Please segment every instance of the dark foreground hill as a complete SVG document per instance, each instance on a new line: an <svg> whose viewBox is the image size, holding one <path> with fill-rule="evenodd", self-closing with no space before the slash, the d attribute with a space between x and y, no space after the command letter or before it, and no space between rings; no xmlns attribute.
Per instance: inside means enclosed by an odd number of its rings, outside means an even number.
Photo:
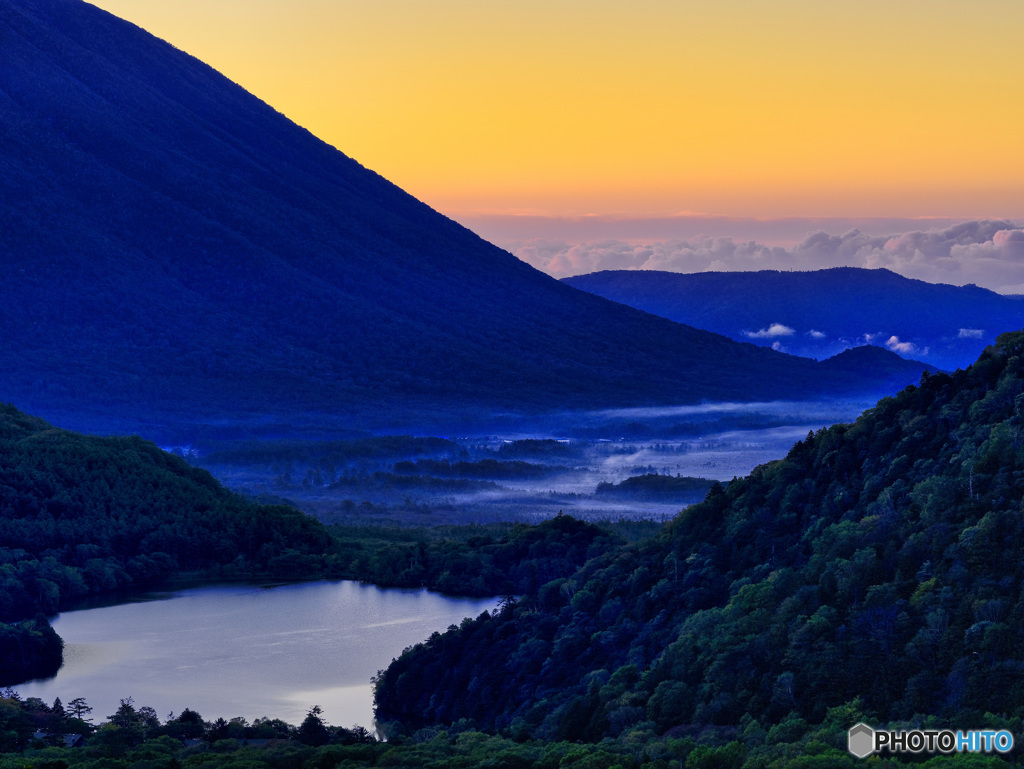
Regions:
<svg viewBox="0 0 1024 769"><path fill-rule="evenodd" d="M1024 382L1024 332L1004 335L969 370L931 376L864 413L856 422L820 430L797 443L785 458L759 467L748 477L713 487L704 502L686 509L653 541L596 557L570 578L554 580L490 617L485 614L407 651L378 678L376 691L378 715L407 727L466 722L508 734L577 740L708 728L750 745L796 741L814 723L844 731L859 720L963 728L997 722L1018 732L1024 717Z"/></svg>
<svg viewBox="0 0 1024 769"><path fill-rule="evenodd" d="M843 268L804 272L714 272L685 274L656 271L606 271L563 279L568 285L689 325L768 346L777 343L793 354L817 358L831 357L846 348L870 341L878 346L889 343L905 357L923 360L939 369L952 370L969 365L998 334L1024 327L1024 301L972 285L960 287L909 279L885 269Z"/></svg>
<svg viewBox="0 0 1024 769"><path fill-rule="evenodd" d="M208 421L322 421L326 415L384 422L396 414L464 406L542 408L690 402L702 399L771 399L889 387L856 371L841 372L668 322L572 289L529 267L444 217L318 139L194 58L81 0L0 0L0 339L0 393L32 412L89 428Z"/></svg>

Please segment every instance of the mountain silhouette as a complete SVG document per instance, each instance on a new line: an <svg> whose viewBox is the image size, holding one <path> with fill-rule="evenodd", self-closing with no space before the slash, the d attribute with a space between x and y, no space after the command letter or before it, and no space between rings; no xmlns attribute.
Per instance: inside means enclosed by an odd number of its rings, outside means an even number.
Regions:
<svg viewBox="0 0 1024 769"><path fill-rule="evenodd" d="M969 366L1000 333L1024 327L1024 301L1019 297L1005 296L974 285L954 286L909 279L888 270L845 267L810 271L711 272L687 274L658 271L605 271L563 279L569 285L689 325L768 346L777 343L792 354L818 358L832 356L847 348L868 343L888 346L906 357L918 359L938 368L951 370Z"/></svg>
<svg viewBox="0 0 1024 769"><path fill-rule="evenodd" d="M97 430L195 424L389 424L450 409L533 409L783 398L890 388L892 382L828 367L656 318L563 285L476 236L320 140L206 65L144 31L80 0L3 0L0 21L0 327L0 398L73 428Z"/></svg>

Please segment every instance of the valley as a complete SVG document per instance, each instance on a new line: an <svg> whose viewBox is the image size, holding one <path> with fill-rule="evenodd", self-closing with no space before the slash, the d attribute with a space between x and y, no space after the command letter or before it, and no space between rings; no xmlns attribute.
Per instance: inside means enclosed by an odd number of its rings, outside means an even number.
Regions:
<svg viewBox="0 0 1024 769"><path fill-rule="evenodd" d="M702 467L721 475L809 429L780 457L710 488L705 499L662 522L606 518L598 528L564 514L534 525L513 522L417 527L402 519L372 519L386 501L353 503L362 520L333 526L328 556L285 554L275 562L281 576L309 576L308 568L349 569L373 584L467 589L495 607L412 644L374 678L376 726L389 742L376 742L364 731L324 726L320 715L303 730L279 720L238 716L201 727L208 741L183 749L159 736L183 729L182 721L122 706L110 718L137 724L129 742L118 743L109 727L100 728L88 752L51 755L83 759L101 752L137 763L142 749L210 763L244 760L261 767L279 759L264 734L308 761L353 761L358 766L373 766L386 748L399 767L472 754L471 743L499 747L507 757L565 756L569 746L605 766L628 758L639 766L675 760L740 767L787 766L792 755L813 750L827 766L853 766L843 744L849 720L880 719L895 725L960 718L1016 733L1015 686L999 696L1003 715L979 711L992 698L995 676L1012 679L1017 652L1011 629L1021 605L1013 576L1019 547L1012 510L1019 504L1017 428L1022 334L1006 334L967 371L933 375L839 424L814 428L837 406L776 403L601 412L571 440L509 434L499 439L382 436L326 442L317 453L308 442L264 446L267 467L304 449L308 472L348 455L351 469L431 470L434 482L496 468L532 475L544 468L584 467L619 487L638 470ZM6 435L27 449L34 435L81 441L17 413L7 413ZM39 698L22 701L8 688L7 709L33 707L37 721L48 713ZM251 461L258 446L237 445L214 458ZM958 639L973 644L992 672L978 669ZM275 633L306 633L307 623L295 620ZM602 439L631 425L632 438ZM181 459L163 455L178 473L188 466ZM326 639L338 630L308 625ZM864 689L859 674L871 675L875 683ZM245 748L248 734L261 747Z"/></svg>
<svg viewBox="0 0 1024 769"><path fill-rule="evenodd" d="M277 437L257 440L201 440L187 446L164 447L211 472L226 486L257 499L284 499L326 524L412 526L516 522L536 523L560 512L588 521L631 519L666 521L686 505L702 500L709 483L650 491L650 486L670 476L726 482L782 455L807 433L838 422L851 421L871 404L869 400L715 404L560 413L529 418L508 416L475 425L479 429L504 431L472 434L446 432L444 437L384 436L330 439ZM634 488L611 488L628 478L648 477L647 492L634 480Z"/></svg>

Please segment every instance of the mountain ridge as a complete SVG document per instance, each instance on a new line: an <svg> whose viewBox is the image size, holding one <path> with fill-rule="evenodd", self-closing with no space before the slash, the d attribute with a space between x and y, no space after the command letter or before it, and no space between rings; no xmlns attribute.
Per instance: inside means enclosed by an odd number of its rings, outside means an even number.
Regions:
<svg viewBox="0 0 1024 769"><path fill-rule="evenodd" d="M604 271L562 279L568 284L673 320L767 346L775 344L798 355L824 358L861 343L883 344L905 357L920 359L937 368L950 370L970 365L998 334L1024 327L1024 305L1018 297L1004 296L974 285L933 284L903 276L884 268L837 267L810 271L781 271L680 273L634 270Z"/></svg>

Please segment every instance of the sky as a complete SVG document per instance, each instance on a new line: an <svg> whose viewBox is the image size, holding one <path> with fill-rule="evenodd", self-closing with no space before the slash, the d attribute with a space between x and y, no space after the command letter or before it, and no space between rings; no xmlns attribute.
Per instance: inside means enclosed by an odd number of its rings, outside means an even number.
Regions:
<svg viewBox="0 0 1024 769"><path fill-rule="evenodd" d="M1024 49L1017 38L1024 23L1024 3L1014 0L530 0L93 0L95 4L154 33L208 63L324 140L441 211L520 255L611 242L637 246L682 242L700 251L699 236L792 250L818 229L839 237L855 227L872 238L942 230L967 220L1000 220L1014 233L1024 218ZM1001 291L1024 283L1015 272L984 279ZM557 265L534 257L534 265L558 275Z"/></svg>

